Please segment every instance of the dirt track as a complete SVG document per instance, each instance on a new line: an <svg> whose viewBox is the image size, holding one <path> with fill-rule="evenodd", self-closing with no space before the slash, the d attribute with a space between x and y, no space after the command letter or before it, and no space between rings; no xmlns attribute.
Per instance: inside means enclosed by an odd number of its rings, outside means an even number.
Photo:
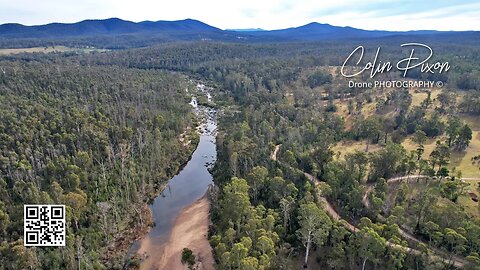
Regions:
<svg viewBox="0 0 480 270"><path fill-rule="evenodd" d="M274 150L271 155L271 159L275 161L277 160L277 155L280 148L281 144L277 144L279 145L276 145Z"/></svg>
<svg viewBox="0 0 480 270"><path fill-rule="evenodd" d="M360 230L359 229L342 218L335 210L331 204L327 199L323 197L317 198L321 201L324 209L334 220L339 221L343 224L345 228L355 233ZM453 260L453 265L462 269L465 264L465 260L457 256L453 256L437 249L433 249L436 255L433 254L429 255L433 258L443 261L447 256L448 260ZM411 175L409 176L395 177L387 180L387 183L406 181L423 178L426 177L422 175ZM408 253L416 254L418 255L422 254L420 251L413 248L407 247L389 242L387 240L387 245L393 248L404 250ZM371 185L367 187L366 193L362 199L363 202L368 209L369 204L368 197L368 193L372 191L374 186ZM422 242L409 233L401 229L400 228L399 233L405 238L419 242ZM315 185L316 185L320 182L317 178L310 174L305 172L301 172ZM272 160L277 161L277 154L281 145L281 144L276 145L271 157ZM475 180L478 178L465 178L462 180Z"/></svg>

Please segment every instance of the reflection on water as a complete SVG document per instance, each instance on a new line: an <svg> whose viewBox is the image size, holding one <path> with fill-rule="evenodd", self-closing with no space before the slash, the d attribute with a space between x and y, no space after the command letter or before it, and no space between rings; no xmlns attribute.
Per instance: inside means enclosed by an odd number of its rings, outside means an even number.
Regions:
<svg viewBox="0 0 480 270"><path fill-rule="evenodd" d="M191 103L197 114L201 116L204 121L200 128L201 133L199 143L190 160L182 170L175 176L169 180L168 185L160 195L154 199L153 203L150 207L152 211L155 225L143 239L134 242L130 250L130 254L136 252L147 257L142 264L142 269L151 269L160 256L159 251L168 240L174 221L183 208L187 207L205 194L210 184L212 184L213 177L208 170L216 160L216 147L215 143L216 131L216 111L210 108L197 105L196 99L193 98Z"/></svg>

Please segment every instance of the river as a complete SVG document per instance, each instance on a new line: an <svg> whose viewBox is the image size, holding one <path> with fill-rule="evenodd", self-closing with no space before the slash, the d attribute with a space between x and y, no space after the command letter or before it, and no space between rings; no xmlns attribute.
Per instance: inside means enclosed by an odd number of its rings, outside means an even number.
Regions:
<svg viewBox="0 0 480 270"><path fill-rule="evenodd" d="M172 227L182 210L193 204L205 194L208 188L213 182L213 178L208 169L212 166L216 159L216 146L215 142L217 129L216 118L216 110L202 106L198 106L194 96L191 103L196 114L202 119L202 123L199 128L200 133L200 139L198 144L190 159L180 172L168 181L168 184L162 193L154 199L153 204L149 206L152 212L155 224L146 236L139 240L134 242L129 253L137 253L141 255L145 258L141 265L141 269L149 270L152 269L158 269L158 261L161 259L164 246L168 241L172 231ZM199 94L206 94L209 101L211 101L211 95L205 90L205 86L198 84L197 89Z"/></svg>

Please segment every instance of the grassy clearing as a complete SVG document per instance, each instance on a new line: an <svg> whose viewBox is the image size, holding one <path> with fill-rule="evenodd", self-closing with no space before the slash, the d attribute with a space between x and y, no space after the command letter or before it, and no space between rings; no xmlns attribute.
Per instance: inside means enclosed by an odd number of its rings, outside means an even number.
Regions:
<svg viewBox="0 0 480 270"><path fill-rule="evenodd" d="M456 169L461 171L463 177L480 177L480 170L478 164L472 164L472 157L480 154L480 120L478 117L467 115L461 115L462 120L468 124L472 130L472 139L470 145L464 153L452 153L452 165L456 167Z"/></svg>
<svg viewBox="0 0 480 270"><path fill-rule="evenodd" d="M462 194L458 199L457 203L463 206L464 206L466 212L474 216L480 217L480 207L479 203L472 200L468 194ZM477 189L478 185L480 181L468 181L469 186L468 186L466 190L474 193L478 196L480 197L480 195Z"/></svg>
<svg viewBox="0 0 480 270"><path fill-rule="evenodd" d="M473 178L476 177L480 177L480 170L478 165L472 163L472 158L480 153L480 131L474 131L472 135L472 140L470 145L467 150L468 151L462 152L452 152L451 157L451 162L450 166L453 170L454 166L457 171L461 171L463 177L469 177Z"/></svg>
<svg viewBox="0 0 480 270"><path fill-rule="evenodd" d="M475 116L462 114L461 116L460 114L461 119L462 119L469 125L472 130L476 131L480 131L480 120L478 116Z"/></svg>
<svg viewBox="0 0 480 270"><path fill-rule="evenodd" d="M462 177L470 177L468 178L480 177L480 173L479 166L472 163L472 157L480 154L480 122L478 118L473 116L464 115L460 115L461 119L471 127L472 131L472 139L470 145L466 150L461 152L452 151L450 160L449 169L462 172ZM442 140L445 138L433 138L435 139L430 139L424 144L425 150L422 158L428 159L430 154L434 149L436 145L436 140ZM402 145L409 151L414 150L418 147L412 140L411 135L403 141Z"/></svg>
<svg viewBox="0 0 480 270"><path fill-rule="evenodd" d="M449 167L450 170L461 171L463 177L480 177L480 173L479 166L472 164L472 157L480 154L480 121L478 117L460 114L461 119L470 126L473 132L470 146L465 151L461 152L452 151ZM427 109L428 114L433 112L436 107L441 105L437 100L438 95L442 92L442 89L437 88L426 90L412 88L408 90L412 97L412 102L411 106L419 106L427 97L429 90L431 93L431 97L433 104ZM364 141L360 142L342 142L336 145L333 149L339 158L344 157L346 153L351 153L357 150L364 151L366 144ZM349 98L342 100L335 100L335 104L337 108L336 114L344 119L346 129L351 129L353 124L354 116L348 114L348 106ZM425 150L423 156L424 159L428 159L431 153L435 148L437 140L444 140L445 137L428 139L424 146ZM376 101L363 104L361 113L365 118L375 113L376 105ZM402 144L408 151L412 150L416 150L418 146L412 141L412 136L408 136ZM370 145L370 151L375 151L382 147L381 145ZM393 116L394 112L388 112L385 117ZM382 95L387 95L389 91L387 90L382 93L376 93ZM442 121L447 121L446 117L442 117Z"/></svg>
<svg viewBox="0 0 480 270"><path fill-rule="evenodd" d="M434 150L436 145L436 140L437 142L438 138L430 138L425 142L424 146L425 152L424 150L423 157L424 159L428 159L430 154ZM418 146L412 139L413 138L412 136L408 136L402 143L402 144L407 151L415 150L419 147Z"/></svg>
<svg viewBox="0 0 480 270"><path fill-rule="evenodd" d="M422 91L419 89L414 88L410 88L409 91L409 92L412 96L412 102L411 106L420 106L420 105L427 97L428 96L427 91ZM441 89L431 89L431 97L432 101L436 99L439 94L441 93ZM436 104L435 101L434 104Z"/></svg>
<svg viewBox="0 0 480 270"><path fill-rule="evenodd" d="M341 117L342 117L345 122L345 127L346 129L350 129L352 127L355 116L352 114L348 114L348 105L349 99L347 98L343 100L342 101L337 99L334 103L336 105L337 109L338 110L334 113L337 115ZM370 103L365 103L362 108L361 113L365 118L374 114L376 109L376 105L375 101Z"/></svg>
<svg viewBox="0 0 480 270"><path fill-rule="evenodd" d="M480 177L480 171L478 165L472 164L471 158L479 154L480 154L480 131L473 131L471 144L466 151L459 152L455 151L451 152L449 168L450 170L461 171L462 173L462 177L470 177L468 178ZM433 139L429 139L424 145L425 149L423 156L424 159L428 159L431 153L435 149L437 137ZM418 146L412 140L410 135L404 140L402 144L408 151L417 149Z"/></svg>
<svg viewBox="0 0 480 270"><path fill-rule="evenodd" d="M337 159L341 159L345 157L345 155L349 153L353 153L356 151L362 151L364 152L366 148L366 141L362 140L364 141L342 141L335 145L332 150L333 150ZM374 152L382 148L382 146L378 144L369 144L368 153Z"/></svg>
<svg viewBox="0 0 480 270"><path fill-rule="evenodd" d="M74 48L63 46L52 46L50 47L40 47L24 48L4 49L0 49L0 55L7 55L25 53L57 53L74 51L77 52L83 52L87 53L95 51L102 52L107 50L102 49L88 48Z"/></svg>

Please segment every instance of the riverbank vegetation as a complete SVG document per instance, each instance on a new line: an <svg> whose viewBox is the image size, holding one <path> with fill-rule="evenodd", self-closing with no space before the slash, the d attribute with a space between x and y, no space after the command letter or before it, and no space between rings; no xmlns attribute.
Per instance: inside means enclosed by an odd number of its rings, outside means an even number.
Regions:
<svg viewBox="0 0 480 270"><path fill-rule="evenodd" d="M454 63L448 75L409 74L409 79L426 79L444 82L444 88L423 89L385 88L364 89L348 87L348 82L340 75L339 68L353 46L348 42L261 44L245 44L196 42L178 44L172 43L146 48L79 55L44 55L39 62L36 55L9 56L7 72L18 76L0 75L2 87L2 157L3 192L8 194L0 208L4 220L21 220L19 203L46 200L66 203L70 208L71 233L66 249L21 249L19 226L12 223L3 228L2 251L6 263L35 261L50 266L58 264L74 269L76 257L85 267L102 268L98 247L102 247L113 233L110 227L102 225L114 221L125 226L131 201L142 201L145 190L174 172L189 153L178 141L178 136L192 122L183 91L187 86L177 71L215 86L215 103L221 110L217 140L218 159L214 169L215 191L212 195L210 241L218 269L297 269L303 266L312 269L477 269L480 262L479 247L480 231L479 204L471 199L480 192L468 178L478 177L479 133L479 47L450 44L430 44L443 59L463 59ZM401 175L419 175L431 180L431 184L413 185L401 184L394 191L388 180ZM397 40L381 40L386 58L397 55ZM338 222L327 209L327 203L344 220ZM382 74L377 79L398 79L398 74ZM370 207L366 207L364 197L369 188L373 190L367 197ZM63 251L71 256L68 260L60 260ZM274 161L271 154L281 144Z"/></svg>
<svg viewBox="0 0 480 270"><path fill-rule="evenodd" d="M476 90L467 91L455 85L455 72L450 79L452 83L445 89L346 89L337 67L311 68L298 55L279 59L267 56L262 60L238 59L232 62L216 60L196 66L195 61L181 68L188 70L203 70L206 76L219 84L218 104L226 105L218 140L219 156L215 172L215 180L220 189L213 204L212 217L213 223L211 242L219 269L293 269L305 264L311 268L348 269L364 268L391 269L442 269L452 267L475 268L478 263L478 231L480 223L477 214L465 210L462 200L451 201L448 196L468 196L460 180L463 170L469 171L468 177L476 177L478 169L475 164L460 159L461 168L450 158L456 154L475 155L477 141L475 124L468 120L476 114L471 109L465 110L465 103L477 95ZM416 210L404 209L400 205L383 220L376 217L387 198L384 181L396 175L420 174L438 178L438 193L425 188L422 192L438 199L419 204L406 197L402 203L413 205L423 214L443 225L437 229L442 235L438 246L429 245L420 225L414 225L412 231L421 242L414 244L400 232L407 213ZM326 196L344 219L360 228L359 232L350 232L340 223L335 222L326 214L318 195ZM372 195L373 209L367 209L361 202L367 186L376 183L376 192ZM437 211L441 208L458 215L457 223L446 222L451 219ZM322 181L317 187L295 168L313 175ZM272 162L270 158L276 144L282 144L277 162ZM419 205L429 205L438 201L426 214ZM410 246L415 250L399 249L395 246ZM352 150L342 146L363 145ZM479 193L476 189L469 188L468 192Z"/></svg>
<svg viewBox="0 0 480 270"><path fill-rule="evenodd" d="M144 211L145 204L158 190L187 160L196 144L185 147L178 136L193 124L193 115L185 93L188 83L183 76L163 72L101 66L82 66L63 58L52 60L39 56L33 61L1 61L0 88L0 269L102 269L106 266L119 269L123 267L123 255L141 228L148 226ZM23 243L23 204L54 204L66 204L67 214L67 239L65 248L24 248ZM199 136L191 133L191 140ZM132 227L138 228L132 234Z"/></svg>

